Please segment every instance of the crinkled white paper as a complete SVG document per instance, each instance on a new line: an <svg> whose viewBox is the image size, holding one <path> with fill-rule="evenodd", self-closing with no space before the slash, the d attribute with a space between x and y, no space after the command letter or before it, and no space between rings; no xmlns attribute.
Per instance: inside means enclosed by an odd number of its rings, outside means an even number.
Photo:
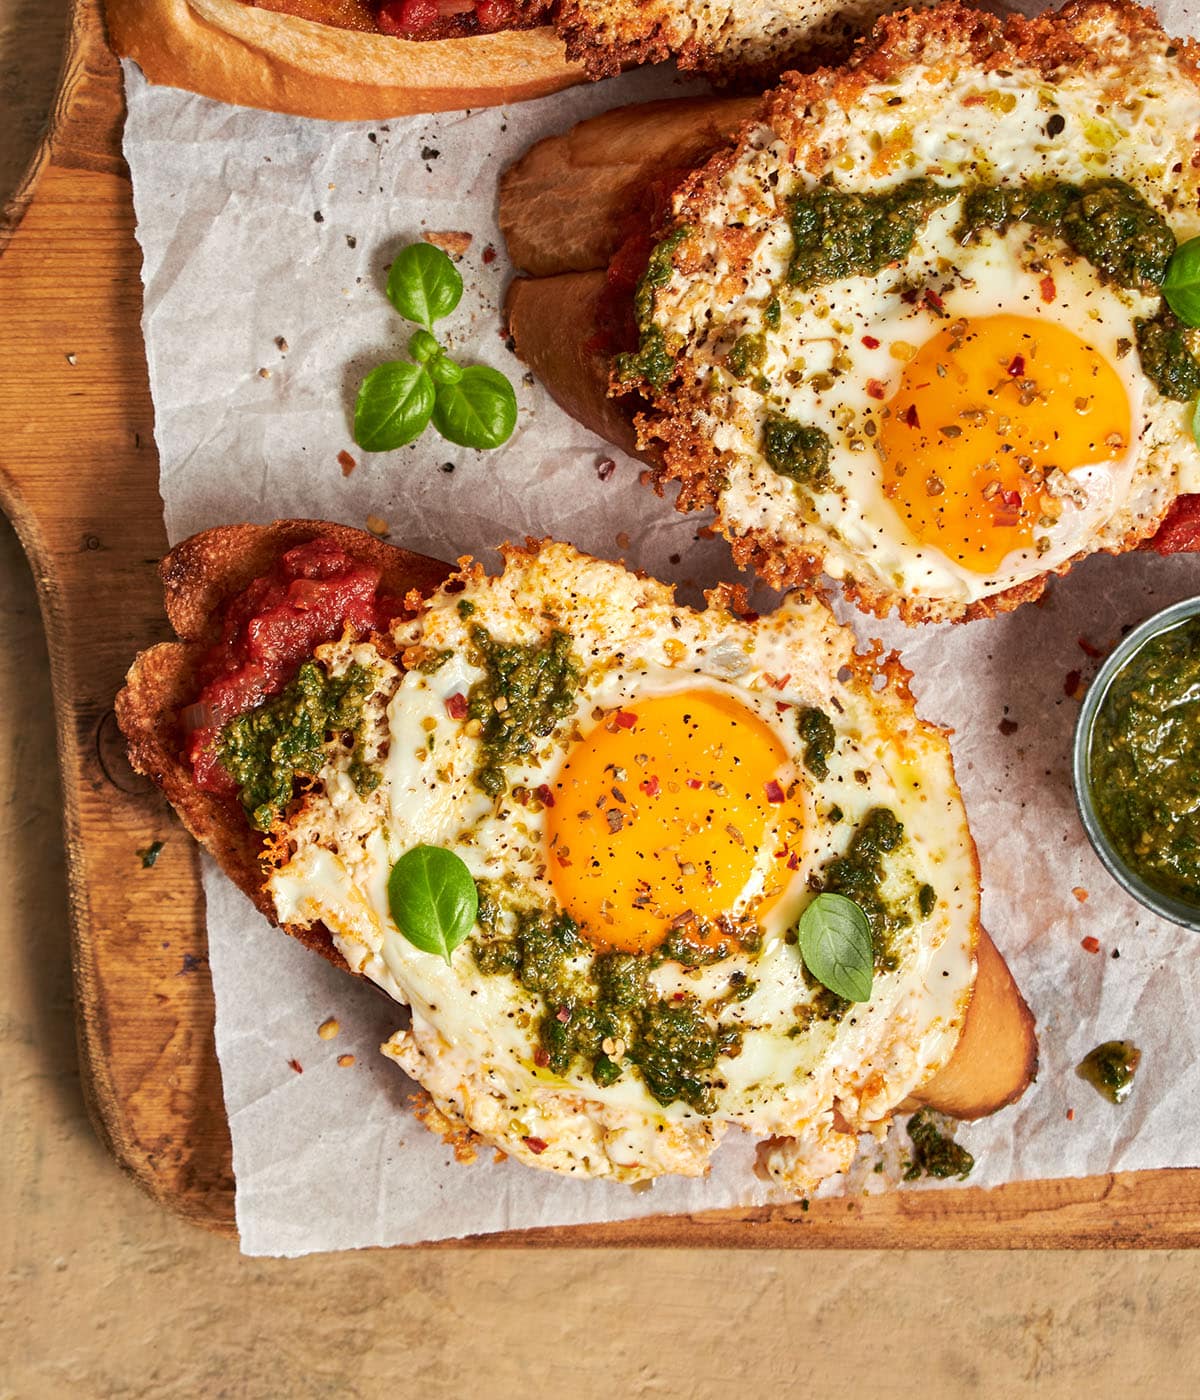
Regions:
<svg viewBox="0 0 1200 1400"><path fill-rule="evenodd" d="M128 63L126 142L144 262L144 324L170 539L219 523L308 515L363 526L371 516L387 522L392 541L447 560L469 551L492 565L499 541L548 533L683 585L686 598L732 571L724 543L697 538L701 518L681 516L637 481L639 469L566 417L504 347L498 312L510 271L496 224L496 176L535 139L609 106L685 91L669 74L648 71L512 108L344 126L237 109L147 83ZM1200 590L1200 557L1095 557L1053 586L1044 604L971 626L854 625L903 649L923 714L953 728L956 765L982 860L985 921L1039 1018L1040 1079L1017 1106L958 1132L978 1161L971 1184L1200 1163L1200 970L1194 936L1150 915L1116 888L1090 850L1075 813L1068 760L1077 701L1067 695L1069 673L1096 667L1080 643L1102 649L1148 613ZM280 1255L758 1203L769 1197L752 1172L753 1140L731 1133L706 1181L664 1180L645 1190L556 1178L512 1163L463 1165L407 1109L414 1086L376 1049L400 1021L385 995L338 972L268 926L212 865L205 864L209 946L217 1003L216 1036L233 1139L238 1223L246 1253ZM409 330L382 295L390 256L425 230L471 232L461 308L440 327L460 359L497 365L517 383L521 415L511 443L490 455L454 448L429 431L414 447L372 458L354 447L348 421L357 384L370 366L402 353ZM1129 1037L1144 1051L1130 1100L1116 1108L1075 1076L1074 1065L1100 1040ZM882 1181L870 1173L832 1188L860 1190ZM323 1041L316 1027L334 1015L342 1031ZM612 456L617 470L602 482L596 464ZM1080 947L1088 934L1102 943L1099 955ZM357 463L346 477L338 458L344 451Z"/></svg>

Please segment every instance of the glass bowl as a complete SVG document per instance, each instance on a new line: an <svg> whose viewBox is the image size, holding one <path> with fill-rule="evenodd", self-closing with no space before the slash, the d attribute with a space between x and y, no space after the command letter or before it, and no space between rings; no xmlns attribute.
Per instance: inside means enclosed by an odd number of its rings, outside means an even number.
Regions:
<svg viewBox="0 0 1200 1400"><path fill-rule="evenodd" d="M1093 848L1110 875L1134 898L1151 911L1183 927L1200 931L1200 906L1188 903L1155 888L1127 865L1112 843L1100 820L1093 803L1090 780L1090 763L1096 718L1113 681L1135 654L1151 639L1200 614L1200 596L1181 601L1149 617L1125 637L1106 659L1086 692L1076 724L1073 749L1073 778L1075 795L1081 822Z"/></svg>

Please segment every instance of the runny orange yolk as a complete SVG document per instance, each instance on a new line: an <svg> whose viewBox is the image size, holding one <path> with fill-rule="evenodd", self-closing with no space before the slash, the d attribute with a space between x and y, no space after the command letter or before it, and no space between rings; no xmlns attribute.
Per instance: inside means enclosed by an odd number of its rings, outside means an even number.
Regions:
<svg viewBox="0 0 1200 1400"><path fill-rule="evenodd" d="M547 855L551 879L559 902L596 946L632 952L654 948L674 929L698 944L724 941L718 919L744 913L747 899L756 920L775 902L796 867L806 810L801 785L793 780L788 792L789 758L779 738L766 723L739 702L716 692L694 691L651 698L609 713L568 755L551 790L554 804L547 809ZM766 878L754 881L762 850L770 851Z"/></svg>
<svg viewBox="0 0 1200 1400"><path fill-rule="evenodd" d="M1060 514L1061 502L1045 485L1054 468L1064 471L1125 457L1130 443L1130 405L1121 379L1098 350L1058 324L1010 315L956 321L926 342L905 366L897 392L882 411L877 443L883 466L883 489L918 542L937 548L967 568L983 573L994 571L1010 551L1033 547L1036 527L1044 532Z"/></svg>

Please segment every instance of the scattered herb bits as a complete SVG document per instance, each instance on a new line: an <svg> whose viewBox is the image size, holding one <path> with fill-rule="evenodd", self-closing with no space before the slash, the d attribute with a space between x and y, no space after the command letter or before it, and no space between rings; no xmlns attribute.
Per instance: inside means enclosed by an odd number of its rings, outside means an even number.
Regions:
<svg viewBox="0 0 1200 1400"><path fill-rule="evenodd" d="M486 450L501 446L514 432L518 407L512 385L500 371L486 366L462 366L448 356L432 331L433 324L454 312L464 292L462 278L449 257L439 248L424 242L406 246L392 264L387 283L387 297L399 313L419 325L406 345L411 360L395 360L376 367L365 378L358 393L354 415L354 441L367 452L393 451L416 440L430 423L447 440L461 446Z"/></svg>

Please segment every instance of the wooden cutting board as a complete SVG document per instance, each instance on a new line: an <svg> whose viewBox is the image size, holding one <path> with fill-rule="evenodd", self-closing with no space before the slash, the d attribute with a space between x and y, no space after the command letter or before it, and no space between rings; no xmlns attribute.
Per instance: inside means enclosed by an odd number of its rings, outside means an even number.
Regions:
<svg viewBox="0 0 1200 1400"><path fill-rule="evenodd" d="M123 110L119 67L105 45L97 0L76 0L69 47L49 136L19 194L0 222L0 502L13 520L34 569L49 641L70 867L71 929L82 1075L95 1127L118 1161L153 1197L189 1219L226 1234L235 1230L230 1144L213 1041L213 1005L196 852L158 794L128 768L111 705L133 653L167 634L154 564L165 549L149 391L140 329L141 289L129 178L119 150ZM1175 1170L1017 1184L990 1191L909 1192L791 1206L489 1237L503 1244L944 1247L1175 1246L1200 1243L1200 1171ZM157 839L166 842L153 868L143 868L139 853Z"/></svg>

